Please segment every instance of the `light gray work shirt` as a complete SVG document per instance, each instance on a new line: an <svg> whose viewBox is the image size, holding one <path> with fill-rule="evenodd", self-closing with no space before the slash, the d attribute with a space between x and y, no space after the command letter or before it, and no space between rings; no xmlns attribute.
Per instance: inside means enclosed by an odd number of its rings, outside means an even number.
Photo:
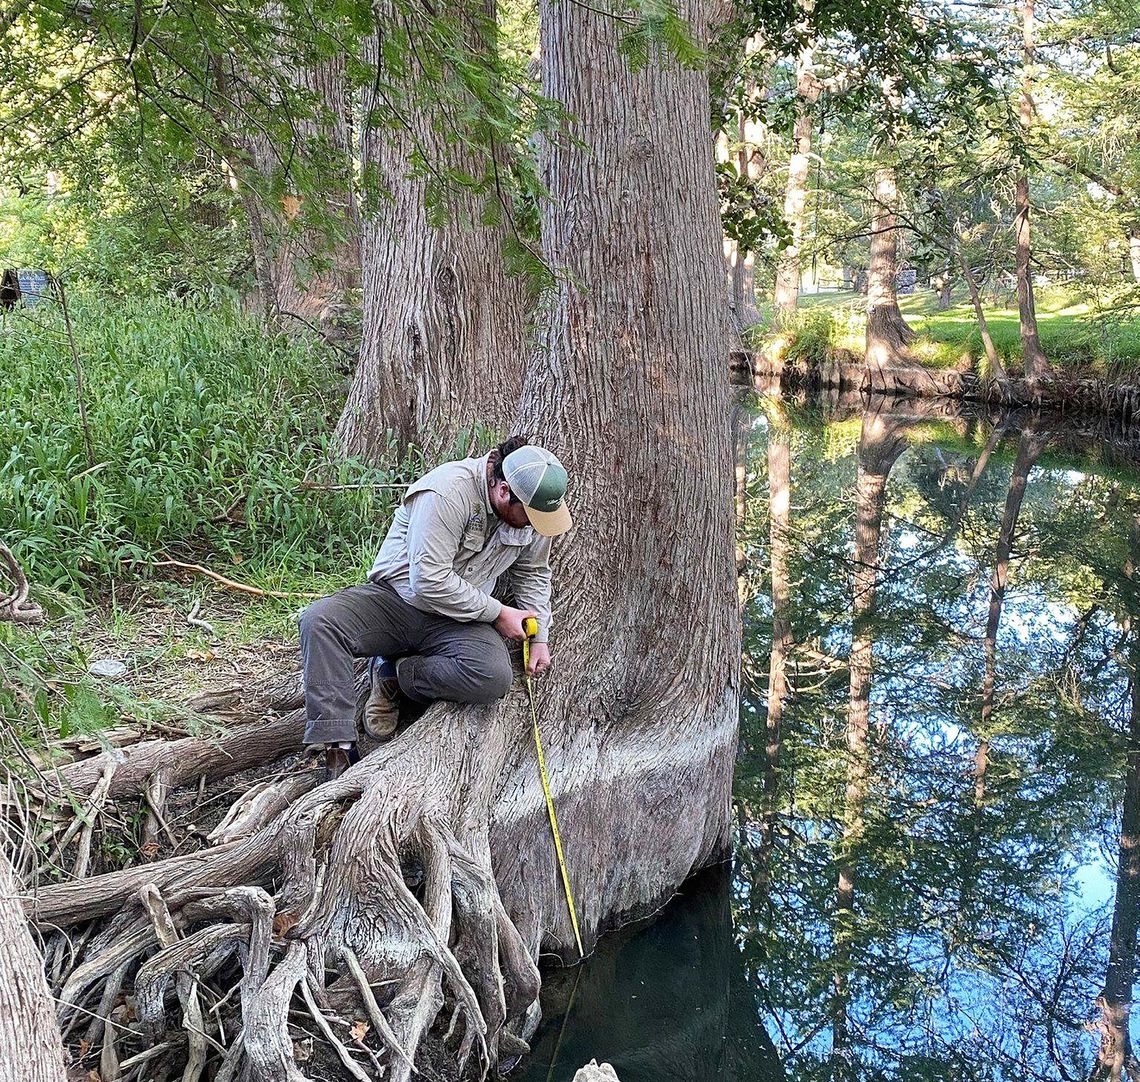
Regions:
<svg viewBox="0 0 1140 1082"><path fill-rule="evenodd" d="M418 609L463 621L494 622L503 604L491 595L498 583L502 595L513 595L515 606L536 611L538 622L536 641L547 642L551 623L551 539L540 535L530 526L515 528L498 518L491 505L486 481L488 456L443 463L409 488L367 577L373 582L388 581L405 600Z"/></svg>

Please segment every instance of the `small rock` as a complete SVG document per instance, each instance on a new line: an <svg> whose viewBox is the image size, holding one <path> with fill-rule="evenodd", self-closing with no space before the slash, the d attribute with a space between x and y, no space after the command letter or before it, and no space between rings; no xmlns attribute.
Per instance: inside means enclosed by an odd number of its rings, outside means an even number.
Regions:
<svg viewBox="0 0 1140 1082"><path fill-rule="evenodd" d="M117 659L104 658L93 661L89 664L89 672L93 675L110 679L118 679L126 676L128 669L127 665L122 661Z"/></svg>
<svg viewBox="0 0 1140 1082"><path fill-rule="evenodd" d="M592 1059L589 1064L580 1069L574 1076L573 1082L620 1082L614 1068L608 1063L598 1064L596 1060Z"/></svg>

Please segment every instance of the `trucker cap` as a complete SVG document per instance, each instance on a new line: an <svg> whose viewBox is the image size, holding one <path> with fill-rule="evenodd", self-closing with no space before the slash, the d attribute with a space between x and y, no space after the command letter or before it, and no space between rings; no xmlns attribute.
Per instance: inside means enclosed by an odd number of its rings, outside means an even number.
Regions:
<svg viewBox="0 0 1140 1082"><path fill-rule="evenodd" d="M564 499L568 480L567 472L557 458L550 452L538 446L526 445L508 454L502 461L503 475L515 496L522 502L531 525L543 536L557 536L571 529L572 520Z"/></svg>

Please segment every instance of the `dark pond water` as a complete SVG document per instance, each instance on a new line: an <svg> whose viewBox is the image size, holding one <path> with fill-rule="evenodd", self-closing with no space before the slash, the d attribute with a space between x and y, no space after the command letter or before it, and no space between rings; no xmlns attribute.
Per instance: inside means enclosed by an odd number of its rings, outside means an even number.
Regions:
<svg viewBox="0 0 1140 1082"><path fill-rule="evenodd" d="M933 406L879 402L873 410L766 400L753 405L745 430L747 496L742 525L745 667L741 743L735 794L738 828L732 865L695 879L656 922L612 936L584 966L547 976L543 1025L522 1076L527 1082L566 1082L591 1056L614 1063L623 1082L797 1079L1066 1080L1120 1076L1110 1060L1125 1058L1140 890L1140 702L1132 677L1140 663L1140 433L1025 416L955 416ZM768 747L769 704L782 674L787 683L776 759ZM790 642L784 663L771 666L774 617L778 637Z"/></svg>

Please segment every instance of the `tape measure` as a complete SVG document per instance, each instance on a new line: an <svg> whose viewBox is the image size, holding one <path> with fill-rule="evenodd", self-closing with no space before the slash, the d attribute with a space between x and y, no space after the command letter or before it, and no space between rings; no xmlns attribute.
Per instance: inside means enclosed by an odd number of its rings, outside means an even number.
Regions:
<svg viewBox="0 0 1140 1082"><path fill-rule="evenodd" d="M531 640L538 632L537 619L528 616L522 624L526 637L523 642L524 675L532 714L533 734L541 778L559 867L569 913L580 956L584 958L584 953L558 825L538 726L532 678L529 669Z"/></svg>

